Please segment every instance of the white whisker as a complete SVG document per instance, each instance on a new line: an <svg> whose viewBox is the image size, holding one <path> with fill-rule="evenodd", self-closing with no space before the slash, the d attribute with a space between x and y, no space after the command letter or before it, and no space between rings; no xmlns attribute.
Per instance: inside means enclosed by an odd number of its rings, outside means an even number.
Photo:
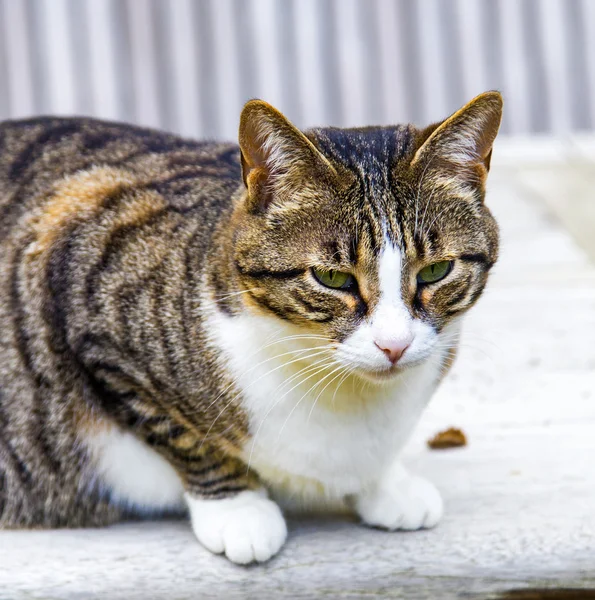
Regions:
<svg viewBox="0 0 595 600"><path fill-rule="evenodd" d="M199 451L201 449L208 437L210 432L215 424L223 414L236 400L240 398L243 393L263 378L280 369L299 361L308 360L316 356L330 352L330 349L324 349L320 350L313 354L298 358L278 366L266 372L253 381L247 386L241 390L230 399L215 418L208 429L199 447Z"/></svg>
<svg viewBox="0 0 595 600"><path fill-rule="evenodd" d="M339 370L341 370L344 368L341 364L329 373L322 378L307 390L296 403L290 412L284 423L280 429L278 433L277 441L279 440L282 433L289 420L294 412L300 404L317 386L322 384L327 378L331 376Z"/></svg>
<svg viewBox="0 0 595 600"><path fill-rule="evenodd" d="M308 415L306 423L309 423L311 416L316 405L319 399L324 392L329 386L332 383L344 375L344 368L341 368L338 374L329 381L322 389L318 394L314 402L313 403ZM336 394L336 389L335 392Z"/></svg>
<svg viewBox="0 0 595 600"><path fill-rule="evenodd" d="M295 389L313 377L317 375L334 364L334 360L332 358L321 365L322 360L315 364L315 369L313 373L304 378L287 391L279 398L273 401L273 404L268 409L260 423L255 434L251 447L248 463L248 470L251 463L253 453L259 433L265 421L274 408L289 394Z"/></svg>

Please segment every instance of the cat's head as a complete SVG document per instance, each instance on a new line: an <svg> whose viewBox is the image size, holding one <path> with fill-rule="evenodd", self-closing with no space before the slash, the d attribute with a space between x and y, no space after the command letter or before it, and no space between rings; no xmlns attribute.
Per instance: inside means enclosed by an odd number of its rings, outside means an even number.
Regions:
<svg viewBox="0 0 595 600"><path fill-rule="evenodd" d="M269 316L331 344L335 360L365 378L382 381L428 358L439 344L444 328L473 305L480 295L498 253L498 228L483 199L493 143L501 121L502 99L496 91L480 95L443 122L419 130L411 125L352 129L322 128L301 132L269 104L256 100L247 103L242 113L239 136L245 192L234 214L233 259L245 309Z"/></svg>

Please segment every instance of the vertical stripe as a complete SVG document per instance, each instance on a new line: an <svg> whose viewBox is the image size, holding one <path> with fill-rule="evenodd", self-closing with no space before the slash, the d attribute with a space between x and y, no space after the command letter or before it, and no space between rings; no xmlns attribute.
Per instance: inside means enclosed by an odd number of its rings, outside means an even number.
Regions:
<svg viewBox="0 0 595 600"><path fill-rule="evenodd" d="M246 0L233 0L234 30L234 34L237 40L237 46L238 50L237 54L239 89L241 102L244 103L250 99L255 97L260 86L258 78L258 72L256 68L255 41L256 34L250 14L250 8L251 4Z"/></svg>
<svg viewBox="0 0 595 600"><path fill-rule="evenodd" d="M563 19L562 4L565 0L542 0L538 4L540 23L543 29L543 40L544 64L548 73L547 77L548 93L551 107L549 129L555 133L562 133L568 131L570 122L569 110L570 106L569 97L569 88L566 52L561 24Z"/></svg>
<svg viewBox="0 0 595 600"><path fill-rule="evenodd" d="M67 115L75 113L75 90L72 40L70 34L70 14L68 8L67 0L38 0L36 14L38 21L38 32L43 30L42 43L43 65L47 97L47 112L54 114L62 113Z"/></svg>
<svg viewBox="0 0 595 600"><path fill-rule="evenodd" d="M587 72L587 80L583 82L583 86L588 92L590 103L590 118L594 128L595 126L595 3L591 0L582 0L581 4L583 19L582 17L583 26L585 29L585 47L583 53L586 62Z"/></svg>
<svg viewBox="0 0 595 600"><path fill-rule="evenodd" d="M502 46L504 85L504 89L508 98L508 119L511 127L520 133L527 133L529 129L528 120L527 86L526 71L526 58L523 52L520 6L519 0L498 0L498 4L502 21L504 37Z"/></svg>
<svg viewBox="0 0 595 600"><path fill-rule="evenodd" d="M14 2L10 0L3 0L2 9L3 22L0 31L3 37L7 60L8 104L11 110L10 117L15 118L31 115L35 112L31 55L29 21L27 17L27 8L24 2Z"/></svg>
<svg viewBox="0 0 595 600"><path fill-rule="evenodd" d="M195 0L170 0L169 7L171 13L169 21L172 58L172 93L175 99L175 106L177 119L174 131L198 138L201 132L198 93L198 78L196 40L194 25L192 18L192 8L191 3Z"/></svg>
<svg viewBox="0 0 595 600"><path fill-rule="evenodd" d="M132 83L130 75L126 68L129 64L130 56L128 48L124 45L127 38L127 22L121 13L127 8L121 0L104 0L100 2L93 0L85 0L84 4L86 19L88 25L90 56L90 87L92 91L93 114L109 119L135 120L135 114L132 108L132 101L127 102L120 99L128 93ZM117 77L124 70L124 76Z"/></svg>
<svg viewBox="0 0 595 600"><path fill-rule="evenodd" d="M378 7L374 29L378 39L380 56L379 61L379 69L383 76L381 105L382 111L379 123L400 123L407 121L406 104L406 92L404 84L404 73L403 62L400 58L397 24L397 4L392 0L378 0Z"/></svg>
<svg viewBox="0 0 595 600"><path fill-rule="evenodd" d="M357 0L357 21L361 30L363 57L362 61L364 97L364 107L363 120L364 124L384 123L383 116L384 80L381 61L381 50L378 33L379 0Z"/></svg>
<svg viewBox="0 0 595 600"><path fill-rule="evenodd" d="M438 1L436 5L438 23L440 48L438 48L442 63L439 67L444 71L445 98L448 115L455 111L469 99L464 94L461 53L459 21L456 13L458 6L452 2L448 3Z"/></svg>
<svg viewBox="0 0 595 600"><path fill-rule="evenodd" d="M344 123L345 119L339 76L339 69L337 53L337 33L336 12L338 8L335 0L318 0L317 4L320 27L318 31L320 38L320 50L319 63L322 73L322 79L324 83L324 101L326 118L325 123L329 125L340 126Z"/></svg>
<svg viewBox="0 0 595 600"><path fill-rule="evenodd" d="M233 10L234 6L232 0L217 0L213 7L213 18L214 52L217 64L216 92L220 123L216 135L221 138L228 140L233 140L237 139L238 124L242 103L239 90L238 65L236 58L238 51L236 40L233 34Z"/></svg>
<svg viewBox="0 0 595 600"><path fill-rule="evenodd" d="M72 63L74 87L73 96L74 111L76 114L87 115L92 113L93 107L92 71L90 51L90 35L87 18L86 6L87 2L79 0L68 0L67 10L70 16L70 24L68 28L69 44L72 54Z"/></svg>
<svg viewBox="0 0 595 600"><path fill-rule="evenodd" d="M336 123L346 126L360 126L366 124L365 105L365 99L366 89L364 75L367 56L356 4L357 0L341 0L337 5L337 0L333 0L332 3L336 49L336 59L338 94L338 100L341 104L336 105L342 112L337 114ZM368 0L368 9L376 1Z"/></svg>
<svg viewBox="0 0 595 600"><path fill-rule="evenodd" d="M508 112L508 117L512 128L520 133L527 133L529 129L529 119L528 115L526 57L523 51L522 38L520 2L516 0L499 0L499 4L502 23L506 26L503 30L505 35L502 47L503 59L504 88L509 99Z"/></svg>
<svg viewBox="0 0 595 600"><path fill-rule="evenodd" d="M4 31L6 23L5 14L5 9L4 4L6 0L0 0L0 119L4 119L9 118L11 111L9 92L10 86L8 66L8 61L6 43L7 42L6 35Z"/></svg>
<svg viewBox="0 0 595 600"><path fill-rule="evenodd" d="M457 0L455 10L457 22L456 28L460 47L458 58L462 75L461 92L465 100L469 100L480 93L487 90L490 86L487 81L486 65L483 59L484 50L483 46L489 42L485 39L481 20L481 4L476 0Z"/></svg>
<svg viewBox="0 0 595 600"><path fill-rule="evenodd" d="M550 119L550 113L549 98L547 92L543 48L543 33L539 25L537 4L541 0L523 0L520 4L524 32L523 39L524 52L527 62L527 99L529 106L529 124L531 132L541 133L547 130Z"/></svg>
<svg viewBox="0 0 595 600"><path fill-rule="evenodd" d="M400 41L399 50L403 66L404 77L402 84L406 92L406 121L421 125L424 119L424 92L421 73L422 66L418 43L418 38L415 33L417 27L415 5L407 0L397 0L398 11L397 16L396 33Z"/></svg>
<svg viewBox="0 0 595 600"><path fill-rule="evenodd" d="M586 47L587 49L585 18L580 0L566 0L562 7L564 11L563 28L564 42L568 52L565 68L569 74L569 111L571 119L571 129L582 130L592 129L595 121L590 112L590 106L592 102L592 91L588 84L588 69Z"/></svg>
<svg viewBox="0 0 595 600"><path fill-rule="evenodd" d="M29 55L31 63L32 83L32 96L33 110L38 114L45 114L49 112L48 100L50 96L49 90L48 73L46 58L44 51L45 47L45 30L42 19L41 2L44 0L24 0L26 11L27 26L29 49Z"/></svg>
<svg viewBox="0 0 595 600"><path fill-rule="evenodd" d="M160 126L160 106L157 91L157 79L155 55L155 41L152 30L152 24L151 5L149 0L126 0L125 4L128 10L132 61L134 65L133 76L135 99L136 120L144 126L156 127Z"/></svg>
<svg viewBox="0 0 595 600"><path fill-rule="evenodd" d="M170 37L171 28L169 24L171 17L171 13L168 0L151 0L149 8L152 35L154 39L154 58L156 90L158 109L159 113L158 126L170 131L176 131L177 121L173 95L174 86L172 45Z"/></svg>
<svg viewBox="0 0 595 600"><path fill-rule="evenodd" d="M298 61L298 77L302 84L300 90L300 103L303 108L303 115L302 126L323 125L327 121L327 114L325 109L323 71L320 67L319 60L322 50L320 23L318 12L318 0L292 0L298 3L294 14L296 19L295 23Z"/></svg>
<svg viewBox="0 0 595 600"><path fill-rule="evenodd" d="M448 112L446 97L446 65L441 54L441 28L436 0L419 0L415 4L416 9L415 16L416 27L415 32L423 31L423 35L418 35L418 40L420 51L420 60L422 83L422 97L418 101L423 100L423 112L421 118L422 123L438 121L447 116Z"/></svg>
<svg viewBox="0 0 595 600"><path fill-rule="evenodd" d="M118 118L135 123L139 122L137 107L135 83L135 74L137 70L133 60L132 49L132 27L130 13L127 0L111 0L107 6L109 19L105 24L110 32L113 27L114 52L113 58L115 69L115 80L117 96L117 108ZM97 51L101 52L101 38L99 38ZM109 41L109 34L105 31L105 36ZM93 4L97 4L97 0L92 0Z"/></svg>
<svg viewBox="0 0 595 600"><path fill-rule="evenodd" d="M480 28L482 37L484 42L483 46L488 88L500 90L504 92L507 109L504 113L502 125L502 131L505 132L509 130L508 110L508 97L507 90L504 89L504 83L502 57L502 25L500 13L498 6L497 0L481 0L480 9Z"/></svg>
<svg viewBox="0 0 595 600"><path fill-rule="evenodd" d="M216 93L217 85L217 67L213 41L212 20L212 0L203 0L192 4L193 10L193 18L197 43L198 91L199 105L196 109L200 111L201 119L201 135L210 138L216 136L219 130L219 110Z"/></svg>
<svg viewBox="0 0 595 600"><path fill-rule="evenodd" d="M281 85L280 75L281 67L279 59L277 32L275 28L274 11L274 4L278 0L259 0L251 2L250 16L254 23L254 27L258 32L254 39L256 64L260 74L258 78L259 83L258 96L276 106L283 112Z"/></svg>
<svg viewBox="0 0 595 600"><path fill-rule="evenodd" d="M280 72L281 84L282 103L289 118L297 124L302 123L302 105L300 101L300 92L303 84L300 77L297 52L296 26L295 28L297 4L295 0L286 0L282 2L275 2L275 28L279 33L279 56L282 67Z"/></svg>

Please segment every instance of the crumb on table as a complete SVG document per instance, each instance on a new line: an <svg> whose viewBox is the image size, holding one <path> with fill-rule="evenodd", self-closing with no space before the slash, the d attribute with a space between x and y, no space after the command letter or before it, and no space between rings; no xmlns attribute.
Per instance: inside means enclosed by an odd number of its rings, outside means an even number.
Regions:
<svg viewBox="0 0 595 600"><path fill-rule="evenodd" d="M434 437L427 441L428 446L432 449L442 449L460 447L467 445L467 440L463 431L457 428L452 427L448 429L437 433Z"/></svg>

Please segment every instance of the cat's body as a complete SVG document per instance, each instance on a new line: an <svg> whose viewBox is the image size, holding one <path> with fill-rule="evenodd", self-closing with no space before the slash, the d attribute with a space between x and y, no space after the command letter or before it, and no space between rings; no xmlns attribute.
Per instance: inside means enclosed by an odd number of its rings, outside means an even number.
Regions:
<svg viewBox="0 0 595 600"><path fill-rule="evenodd" d="M134 420L158 441L180 433L166 416L162 425L159 405L138 407L101 392L111 377L119 388L140 386L149 397L176 403L183 395L200 394L209 385L214 398L224 384L203 373L208 356L200 317L189 323L194 307L189 294L171 293L164 286L200 285L200 276L218 215L231 208L229 200L240 178L237 150L233 147L183 143L171 137L132 128L89 121L40 119L26 123L5 124L0 131L3 147L0 157L1 270L0 297L2 466L5 471L2 521L8 525L44 525L51 526L102 523L110 516L118 517L119 506L107 503L108 496L88 459L84 442L88 434L108 426L111 418L125 427ZM98 223L100 238L83 238L79 248L68 247L70 228L80 225L80 217ZM183 354L185 372L185 379L173 371L171 354ZM159 315L168 310L172 313L170 327L163 326ZM175 191L195 187L192 198ZM170 244L174 238L180 249L173 257ZM196 340L194 350L188 348L185 336ZM195 355L190 369L188 351ZM192 275L183 275L190 262ZM223 418L222 427L229 426L230 420ZM215 212L212 223L205 216ZM244 428L238 415L237 428Z"/></svg>
<svg viewBox="0 0 595 600"><path fill-rule="evenodd" d="M410 126L353 130L313 130L305 137L265 103L249 102L242 116L239 146L188 142L158 132L82 119L44 119L0 124L0 527L104 525L130 514L190 509L194 530L205 546L238 562L267 559L279 549L287 531L279 509L260 489L290 505L351 505L368 523L393 529L432 526L442 514L440 498L428 482L407 475L395 460L450 360L457 339L460 314L478 298L497 253L497 229L482 202L484 180L500 114L500 98L494 93L479 99L441 126L419 131ZM450 260L444 283L419 283L418 269L437 258ZM444 211L455 216L445 228ZM450 130L465 137L450 140Z"/></svg>

